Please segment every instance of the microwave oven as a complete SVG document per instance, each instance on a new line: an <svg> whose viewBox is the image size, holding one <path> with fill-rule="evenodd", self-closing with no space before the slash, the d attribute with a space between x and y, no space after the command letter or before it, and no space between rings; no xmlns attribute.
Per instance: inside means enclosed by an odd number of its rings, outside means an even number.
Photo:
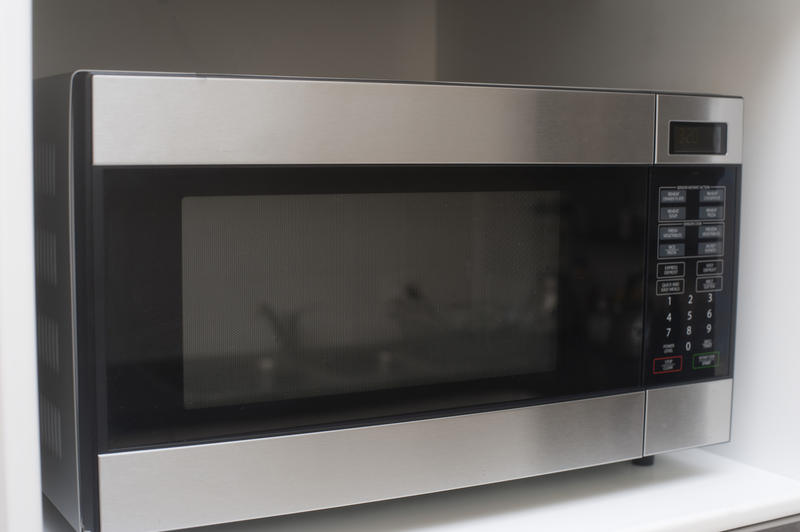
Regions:
<svg viewBox="0 0 800 532"><path fill-rule="evenodd" d="M84 71L35 82L35 236L43 491L76 530L130 531L174 529L328 508L491 483L619 461L646 460L660 453L730 440L742 143L742 99L734 97L631 91L446 83L410 83L183 74Z"/></svg>

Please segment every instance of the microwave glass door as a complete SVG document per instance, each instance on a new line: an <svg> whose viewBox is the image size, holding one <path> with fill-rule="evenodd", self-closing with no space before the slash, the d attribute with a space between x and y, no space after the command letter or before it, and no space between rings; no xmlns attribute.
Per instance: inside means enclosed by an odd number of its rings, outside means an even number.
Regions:
<svg viewBox="0 0 800 532"><path fill-rule="evenodd" d="M94 296L92 304L99 398L100 451L306 431L517 406L633 389L641 385L647 167L423 166L284 166L250 167L98 168L91 178L91 244Z"/></svg>

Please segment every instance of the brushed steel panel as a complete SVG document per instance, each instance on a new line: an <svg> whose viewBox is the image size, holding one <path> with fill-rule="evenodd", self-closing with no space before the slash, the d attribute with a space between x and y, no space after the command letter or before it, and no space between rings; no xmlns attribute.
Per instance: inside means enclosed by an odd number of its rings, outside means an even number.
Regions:
<svg viewBox="0 0 800 532"><path fill-rule="evenodd" d="M651 455L681 449L729 441L732 398L732 379L727 379L647 390L645 426L644 455Z"/></svg>
<svg viewBox="0 0 800 532"><path fill-rule="evenodd" d="M642 453L644 391L626 394L529 407L400 423L295 435L160 449L99 455L100 511L102 530L117 532L180 528L298 512L420 494L501 481L639 457Z"/></svg>
<svg viewBox="0 0 800 532"><path fill-rule="evenodd" d="M658 94L657 99L657 111L655 161L658 164L742 164L743 114L743 102L742 98ZM695 121L722 122L727 124L727 153L723 155L670 155L669 150L669 125L671 121Z"/></svg>
<svg viewBox="0 0 800 532"><path fill-rule="evenodd" d="M653 163L655 98L654 94L522 87L222 77L96 74L93 78L93 160L95 165L144 165L428 163Z"/></svg>

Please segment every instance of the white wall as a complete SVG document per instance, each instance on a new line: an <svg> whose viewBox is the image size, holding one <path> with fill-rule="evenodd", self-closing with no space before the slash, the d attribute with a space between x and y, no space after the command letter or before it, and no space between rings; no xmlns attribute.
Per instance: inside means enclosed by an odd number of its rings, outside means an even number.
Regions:
<svg viewBox="0 0 800 532"><path fill-rule="evenodd" d="M678 0L516 1L440 0L438 16L438 63L440 79L564 85L619 87L736 94L745 98L745 115L741 244L733 428L733 443L716 447L715 452L800 479L800 343L797 336L800 331L800 222L796 216L800 205L800 36L800 3L795 0Z"/></svg>
<svg viewBox="0 0 800 532"><path fill-rule="evenodd" d="M7 0L0 3L0 531L36 531L41 529L41 501L40 497L34 308L32 158L30 18L30 0Z"/></svg>
<svg viewBox="0 0 800 532"><path fill-rule="evenodd" d="M435 79L435 0L374 1L370 0L339 0L332 2L321 0L34 0L34 73L37 77L87 68L190 72L410 79Z"/></svg>

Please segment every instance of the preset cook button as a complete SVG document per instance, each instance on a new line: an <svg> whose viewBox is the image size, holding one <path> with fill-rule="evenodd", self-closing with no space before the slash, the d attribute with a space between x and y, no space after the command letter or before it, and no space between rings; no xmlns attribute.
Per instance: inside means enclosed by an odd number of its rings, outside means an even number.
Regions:
<svg viewBox="0 0 800 532"><path fill-rule="evenodd" d="M703 220L708 219L722 219L723 217L724 210L723 206L701 206L699 210L699 219Z"/></svg>
<svg viewBox="0 0 800 532"><path fill-rule="evenodd" d="M660 219L665 221L682 220L686 218L686 207L662 207L660 210Z"/></svg>
<svg viewBox="0 0 800 532"><path fill-rule="evenodd" d="M703 239L716 238L718 239L723 238L723 224L702 224L698 229L698 238Z"/></svg>
<svg viewBox="0 0 800 532"><path fill-rule="evenodd" d="M707 275L722 274L722 260L714 260L712 261L697 261L697 275Z"/></svg>
<svg viewBox="0 0 800 532"><path fill-rule="evenodd" d="M684 240L686 232L685 226L679 225L663 225L659 227L659 238L661 241L674 240Z"/></svg>
<svg viewBox="0 0 800 532"><path fill-rule="evenodd" d="M658 254L659 258L679 257L683 257L685 254L685 244L680 243L680 244L673 243L669 244L665 244L659 245L659 250Z"/></svg>
<svg viewBox="0 0 800 532"><path fill-rule="evenodd" d="M684 289L684 279L673 279L671 280L661 280L657 281L656 289L657 295L662 295L679 294L683 293Z"/></svg>
<svg viewBox="0 0 800 532"><path fill-rule="evenodd" d="M658 357L653 359L653 368L652 370L653 374L660 374L678 372L682 370L682 366L683 356L671 356L669 357Z"/></svg>
<svg viewBox="0 0 800 532"><path fill-rule="evenodd" d="M724 187L715 187L717 188L703 189L700 192L700 196L699 201L702 203L708 203L723 202L725 197L725 191Z"/></svg>
<svg viewBox="0 0 800 532"><path fill-rule="evenodd" d="M717 276L715 277L708 277L700 278L696 279L696 292L714 292L721 291L723 284L723 280L721 276Z"/></svg>
<svg viewBox="0 0 800 532"><path fill-rule="evenodd" d="M722 241L710 241L706 242L698 242L698 255L722 255L723 252L722 247Z"/></svg>
<svg viewBox="0 0 800 532"><path fill-rule="evenodd" d="M672 189L662 189L660 192L660 201L662 204L669 203L686 203L686 190Z"/></svg>

